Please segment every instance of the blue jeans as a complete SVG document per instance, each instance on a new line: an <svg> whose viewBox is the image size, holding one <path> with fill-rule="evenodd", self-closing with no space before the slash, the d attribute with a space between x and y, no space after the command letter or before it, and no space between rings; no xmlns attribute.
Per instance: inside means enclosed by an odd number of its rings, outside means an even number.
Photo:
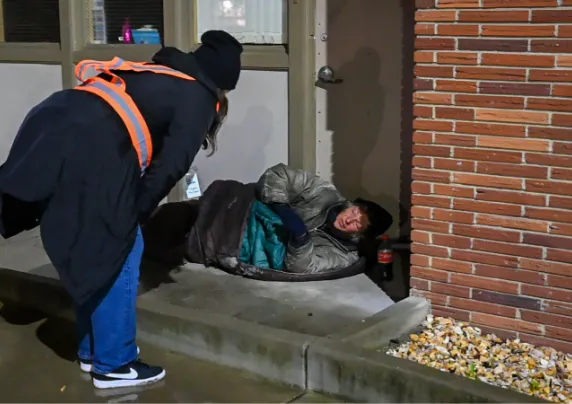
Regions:
<svg viewBox="0 0 572 404"><path fill-rule="evenodd" d="M111 287L105 290L103 296L96 296L85 304L76 308L78 332L80 341L78 355L81 360L93 360L93 372L97 374L107 374L127 364L137 360L136 329L136 302L138 291L140 268L144 247L143 237L140 229L138 229L137 236L133 247L119 275Z"/></svg>

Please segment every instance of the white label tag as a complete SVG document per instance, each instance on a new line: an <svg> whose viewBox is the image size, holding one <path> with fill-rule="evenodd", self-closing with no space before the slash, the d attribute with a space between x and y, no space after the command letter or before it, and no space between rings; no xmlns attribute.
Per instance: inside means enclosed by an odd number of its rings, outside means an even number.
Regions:
<svg viewBox="0 0 572 404"><path fill-rule="evenodd" d="M202 194L201 192L197 174L194 174L191 179L190 182L187 182L186 187L186 195L187 199L191 199L200 198Z"/></svg>

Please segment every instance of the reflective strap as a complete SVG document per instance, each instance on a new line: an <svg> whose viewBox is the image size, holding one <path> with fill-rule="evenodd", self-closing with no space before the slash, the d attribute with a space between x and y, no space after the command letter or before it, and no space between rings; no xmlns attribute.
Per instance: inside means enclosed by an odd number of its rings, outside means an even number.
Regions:
<svg viewBox="0 0 572 404"><path fill-rule="evenodd" d="M131 97L125 92L119 89L114 85L102 79L95 79L82 86L76 87L77 90L87 91L97 95L106 101L118 114L126 126L137 154L142 173L150 165L153 152L153 146L149 129L143 117Z"/></svg>

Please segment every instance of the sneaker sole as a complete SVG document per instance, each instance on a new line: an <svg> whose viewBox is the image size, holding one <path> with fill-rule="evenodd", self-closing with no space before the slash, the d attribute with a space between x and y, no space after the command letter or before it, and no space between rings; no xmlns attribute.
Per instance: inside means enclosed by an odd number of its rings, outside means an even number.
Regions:
<svg viewBox="0 0 572 404"><path fill-rule="evenodd" d="M130 387L140 386L155 383L163 379L166 375L166 371L164 369L161 373L151 378L134 380L121 379L110 381L105 381L94 378L93 383L96 388L101 389L121 388Z"/></svg>

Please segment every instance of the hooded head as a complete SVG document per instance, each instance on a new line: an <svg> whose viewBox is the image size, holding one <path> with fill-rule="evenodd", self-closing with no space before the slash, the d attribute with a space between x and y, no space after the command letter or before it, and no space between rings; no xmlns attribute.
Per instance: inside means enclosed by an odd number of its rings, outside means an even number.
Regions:
<svg viewBox="0 0 572 404"><path fill-rule="evenodd" d="M225 91L234 90L238 82L241 70L241 54L243 50L242 46L235 38L225 31L219 30L212 30L204 33L201 37L201 46L193 52L197 62L203 71L214 83L218 89Z"/></svg>

